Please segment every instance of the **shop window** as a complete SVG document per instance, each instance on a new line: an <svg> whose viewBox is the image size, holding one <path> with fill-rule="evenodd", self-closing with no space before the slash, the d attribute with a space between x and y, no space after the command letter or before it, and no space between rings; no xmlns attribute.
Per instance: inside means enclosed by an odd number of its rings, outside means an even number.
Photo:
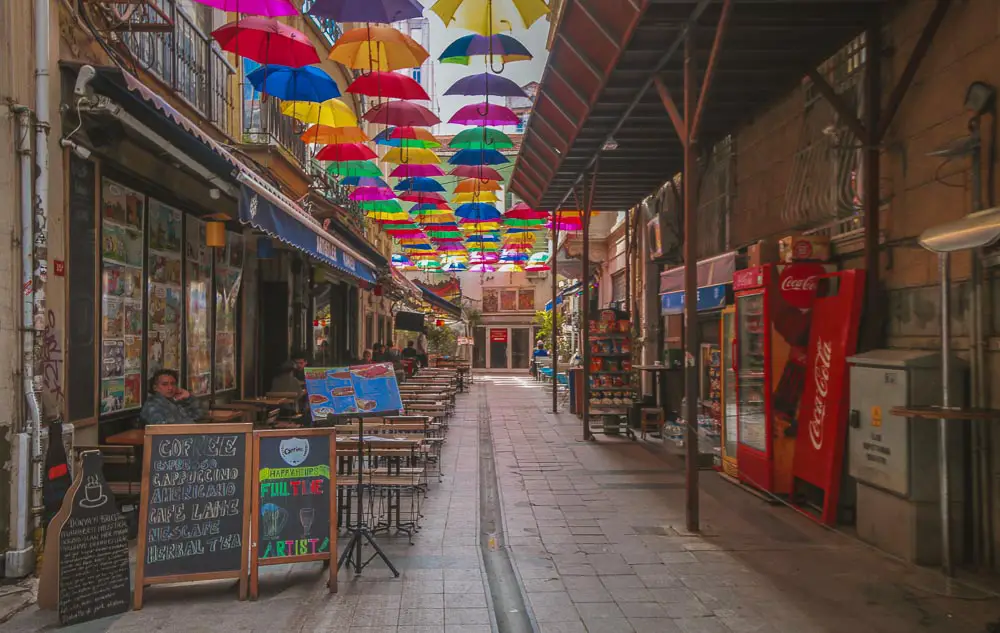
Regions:
<svg viewBox="0 0 1000 633"><path fill-rule="evenodd" d="M236 340L239 291L241 285L244 254L243 236L236 233L226 232L226 246L213 249L215 253L215 359L214 384L216 393L237 388L237 373Z"/></svg>
<svg viewBox="0 0 1000 633"><path fill-rule="evenodd" d="M483 289L483 313L535 311L535 301L534 288L518 288L516 289Z"/></svg>
<svg viewBox="0 0 1000 633"><path fill-rule="evenodd" d="M517 311L517 290L500 290L500 311Z"/></svg>
<svg viewBox="0 0 1000 633"><path fill-rule="evenodd" d="M148 254L148 290L147 371L149 375L162 368L181 371L182 258L182 212L151 198L148 201L149 235ZM136 318L142 318L140 310Z"/></svg>
<svg viewBox="0 0 1000 633"><path fill-rule="evenodd" d="M518 310L523 311L534 311L535 307L535 301L534 288L523 288L518 290Z"/></svg>
<svg viewBox="0 0 1000 633"><path fill-rule="evenodd" d="M204 395L209 393L211 388L211 364L209 295L211 280L211 260L205 238L205 223L189 216L186 225L186 327L187 371L185 379L187 389L194 395Z"/></svg>
<svg viewBox="0 0 1000 633"><path fill-rule="evenodd" d="M494 289L483 289L483 313L495 313L499 311L499 291Z"/></svg>
<svg viewBox="0 0 1000 633"><path fill-rule="evenodd" d="M612 302L620 302L624 301L627 292L626 285L626 277L624 271L620 271L612 276Z"/></svg>

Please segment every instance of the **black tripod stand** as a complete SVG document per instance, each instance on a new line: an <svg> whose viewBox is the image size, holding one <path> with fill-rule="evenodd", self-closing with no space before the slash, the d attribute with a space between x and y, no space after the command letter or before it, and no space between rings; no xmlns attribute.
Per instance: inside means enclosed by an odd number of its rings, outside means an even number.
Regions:
<svg viewBox="0 0 1000 633"><path fill-rule="evenodd" d="M348 522L348 530L352 534L338 561L337 566L338 572L346 563L349 568L353 564L355 575L360 575L362 571L376 556L380 557L396 578L400 573L375 541L371 530L364 521L363 501L364 479L364 417L358 417L359 426L358 430L357 467L357 516L355 525L352 529ZM362 548L366 541L375 551L367 560L363 560Z"/></svg>

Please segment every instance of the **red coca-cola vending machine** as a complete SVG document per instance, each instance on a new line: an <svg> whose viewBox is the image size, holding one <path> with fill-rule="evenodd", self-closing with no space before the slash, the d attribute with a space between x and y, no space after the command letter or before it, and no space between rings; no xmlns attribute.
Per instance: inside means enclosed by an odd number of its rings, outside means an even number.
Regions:
<svg viewBox="0 0 1000 633"><path fill-rule="evenodd" d="M812 306L820 277L834 270L833 266L810 262L799 262L790 264L769 264L736 271L733 278L736 312L736 329L732 356L736 377L736 400L738 437L737 458L740 482L774 494L786 495L792 492L795 440L798 430L798 407L804 388Z"/></svg>

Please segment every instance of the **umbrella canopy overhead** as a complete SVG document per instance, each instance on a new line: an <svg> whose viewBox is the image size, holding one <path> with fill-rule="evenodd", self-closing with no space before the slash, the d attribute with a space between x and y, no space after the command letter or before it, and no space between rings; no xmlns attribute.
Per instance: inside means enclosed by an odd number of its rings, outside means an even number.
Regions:
<svg viewBox="0 0 1000 633"><path fill-rule="evenodd" d="M363 202L358 205L365 210L389 213L401 213L403 210L398 200L387 200L383 201L375 201Z"/></svg>
<svg viewBox="0 0 1000 633"><path fill-rule="evenodd" d="M362 187L374 187L388 189L392 189L382 178L374 177L367 177L349 176L341 178L340 184L345 186Z"/></svg>
<svg viewBox="0 0 1000 633"><path fill-rule="evenodd" d="M520 117L509 108L500 105L481 102L476 104L470 104L462 107L449 119L449 123L463 125L492 126L502 126L517 125L520 121Z"/></svg>
<svg viewBox="0 0 1000 633"><path fill-rule="evenodd" d="M473 166L471 165L460 165L453 168L449 173L450 175L484 181L504 181L503 177L499 172L492 168L480 165Z"/></svg>
<svg viewBox="0 0 1000 633"><path fill-rule="evenodd" d="M412 147L430 149L440 147L441 143L433 136L430 131L422 128L414 127L390 127L379 133L374 139L376 144L394 147Z"/></svg>
<svg viewBox="0 0 1000 633"><path fill-rule="evenodd" d="M394 193L390 188L374 187L357 187L350 195L350 200L361 201L381 201L394 199L396 197Z"/></svg>
<svg viewBox="0 0 1000 633"><path fill-rule="evenodd" d="M223 11L231 13L239 13L258 16L275 17L298 15L300 10L288 0L195 0L201 4Z"/></svg>
<svg viewBox="0 0 1000 633"><path fill-rule="evenodd" d="M321 68L314 66L292 67L272 64L259 67L247 75L247 81L258 91L282 100L292 101L323 102L340 96L340 91L335 81Z"/></svg>
<svg viewBox="0 0 1000 633"><path fill-rule="evenodd" d="M377 165L369 161L347 161L349 162L332 163L326 168L327 173L332 176L340 176L377 177L381 177L382 173Z"/></svg>
<svg viewBox="0 0 1000 633"><path fill-rule="evenodd" d="M319 103L300 101L287 101L281 104L281 113L292 117L304 123L336 128L345 127L357 127L358 123L356 116L347 104L337 99L332 99Z"/></svg>
<svg viewBox="0 0 1000 633"><path fill-rule="evenodd" d="M371 160L377 158L377 154L366 145L361 143L348 143L344 144L325 145L316 155L315 159L323 161L342 162Z"/></svg>
<svg viewBox="0 0 1000 633"><path fill-rule="evenodd" d="M531 220L540 222L549 218L548 212L531 209L527 204L521 202L512 207L504 213L505 220L509 219L516 220Z"/></svg>
<svg viewBox="0 0 1000 633"><path fill-rule="evenodd" d="M303 142L313 144L327 144L358 143L367 142L371 140L360 127L332 127L321 125L313 125L306 130L300 137Z"/></svg>
<svg viewBox="0 0 1000 633"><path fill-rule="evenodd" d="M480 192L458 193L452 197L451 202L457 204L474 202L495 203L499 202L499 200L495 193L490 191L478 191Z"/></svg>
<svg viewBox="0 0 1000 633"><path fill-rule="evenodd" d="M369 26L349 30L341 35L329 54L328 59L338 62L349 68L373 71L387 71L420 67L429 55L425 49L409 36L389 26Z"/></svg>
<svg viewBox="0 0 1000 633"><path fill-rule="evenodd" d="M314 16L332 19L341 23L348 23L352 22L389 24L399 21L421 17L424 9L418 0L316 0L307 13Z"/></svg>
<svg viewBox="0 0 1000 633"><path fill-rule="evenodd" d="M527 98L528 96L518 84L505 77L487 72L464 77L456 81L445 91L444 95L451 96L498 96Z"/></svg>
<svg viewBox="0 0 1000 633"><path fill-rule="evenodd" d="M484 127L473 127L456 134L448 146L454 149L510 149L514 147L513 141L508 135L497 129Z"/></svg>
<svg viewBox="0 0 1000 633"><path fill-rule="evenodd" d="M390 177L398 178L421 177L440 177L445 175L442 169L437 165L424 165L400 164L389 173Z"/></svg>
<svg viewBox="0 0 1000 633"><path fill-rule="evenodd" d="M417 203L418 204L432 204L445 203L445 201L440 194L432 192L406 192L398 196L400 200Z"/></svg>
<svg viewBox="0 0 1000 633"><path fill-rule="evenodd" d="M497 150L462 149L455 153L449 160L449 164L456 165L465 165L469 166L505 164L511 161Z"/></svg>
<svg viewBox="0 0 1000 633"><path fill-rule="evenodd" d="M443 63L469 64L469 57L478 56L499 56L504 63L527 61L533 58L530 52L522 43L510 36L501 34L495 34L489 37L477 33L459 38L450 44L438 58Z"/></svg>
<svg viewBox="0 0 1000 633"><path fill-rule="evenodd" d="M549 8L543 0L438 0L429 9L438 15L447 27L454 25L480 34L487 35L512 30L515 22L527 29L539 19L549 13Z"/></svg>
<svg viewBox="0 0 1000 633"><path fill-rule="evenodd" d="M394 164L436 164L440 163L440 158L432 151L428 149L418 148L394 148L389 149L382 158L382 162Z"/></svg>
<svg viewBox="0 0 1000 633"><path fill-rule="evenodd" d="M223 50L265 65L275 64L292 67L301 67L320 62L314 46L305 34L272 18L258 17L249 17L224 25L211 33Z"/></svg>
<svg viewBox="0 0 1000 633"><path fill-rule="evenodd" d="M363 119L369 122L389 126L432 126L442 122L435 114L423 106L405 101L392 101L375 105L363 115Z"/></svg>
<svg viewBox="0 0 1000 633"><path fill-rule="evenodd" d="M500 212L493 205L485 203L466 203L458 207L455 211L455 215L465 220L471 220L479 222L490 221L498 221L502 218Z"/></svg>
<svg viewBox="0 0 1000 633"><path fill-rule="evenodd" d="M397 191L426 192L445 192L445 187L435 180L428 178L409 178L401 181L393 188Z"/></svg>
<svg viewBox="0 0 1000 633"><path fill-rule="evenodd" d="M400 73L385 71L373 71L357 78L347 87L347 92L357 94L376 97L428 101L430 97L419 83L411 77Z"/></svg>
<svg viewBox="0 0 1000 633"><path fill-rule="evenodd" d="M503 188L495 181L489 180L483 181L477 178L468 178L460 181L455 188L455 193L471 193L487 191L496 192Z"/></svg>

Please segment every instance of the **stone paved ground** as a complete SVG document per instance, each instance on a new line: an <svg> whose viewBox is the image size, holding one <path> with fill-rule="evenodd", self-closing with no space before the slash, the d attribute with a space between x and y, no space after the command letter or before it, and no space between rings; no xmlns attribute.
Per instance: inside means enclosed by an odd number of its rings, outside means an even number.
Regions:
<svg viewBox="0 0 1000 633"><path fill-rule="evenodd" d="M423 508L424 526L410 546L405 538L378 538L403 573L397 580L377 561L358 579L342 571L338 595L327 594L316 564L271 568L262 580L261 600L241 604L226 585L151 589L144 610L63 630L75 632L231 631L381 633L484 633L495 629L490 592L479 549L479 417L489 412L507 543L534 628L542 633L615 633L619 631L667 633L995 633L988 623L1000 620L1000 601L959 586L960 598L948 598L937 574L901 565L841 535L830 533L787 509L769 506L708 472L702 474L702 535L683 533L683 465L664 457L656 440L647 443L607 438L591 443L580 442L580 424L574 416L549 414L551 398L539 384L522 375L478 378L472 394L461 396L443 455L444 481L433 484ZM31 607L0 627L0 631L17 633L54 628L54 616Z"/></svg>

